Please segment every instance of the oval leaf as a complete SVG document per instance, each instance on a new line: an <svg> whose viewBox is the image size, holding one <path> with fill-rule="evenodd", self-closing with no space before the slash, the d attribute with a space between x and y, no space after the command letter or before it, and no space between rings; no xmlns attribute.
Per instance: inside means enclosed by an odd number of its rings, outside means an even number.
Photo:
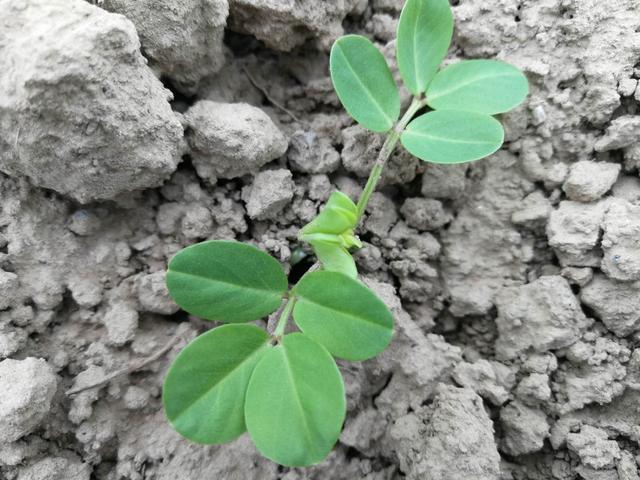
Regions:
<svg viewBox="0 0 640 480"><path fill-rule="evenodd" d="M436 75L429 87L427 93L427 99L428 105L437 110L456 110L469 111L487 114L495 114L509 111L521 103L526 97L528 93L528 81L522 72L514 66L504 62L493 60L469 60L459 62L446 67Z"/></svg>
<svg viewBox="0 0 640 480"><path fill-rule="evenodd" d="M340 273L325 271L317 271L304 276L296 286L294 292L296 299L293 315L295 322L304 333L327 348L331 354L339 358L350 360L362 360L370 358L384 350L391 340L393 333L393 317L387 307L373 292L360 282Z"/></svg>
<svg viewBox="0 0 640 480"><path fill-rule="evenodd" d="M300 333L294 333L284 337L281 344L269 350L255 368L248 387L245 408L245 417L248 431L258 450L266 457L284 466L307 466L317 463L326 457L337 441L346 413L345 393L341 376L335 362L325 348Z"/></svg>
<svg viewBox="0 0 640 480"><path fill-rule="evenodd" d="M359 123L366 128L375 132L384 132L390 130L398 118L400 110L400 100L398 90L389 68L382 54L367 38L357 35L348 35L340 38L333 44L330 56L330 71L334 87L339 98L347 112Z"/></svg>
<svg viewBox="0 0 640 480"><path fill-rule="evenodd" d="M408 0L403 7L398 26L397 35L397 49L396 54L399 70L406 86L415 96L424 92L436 73L438 67L446 55L452 37L454 20L448 0Z"/></svg>
<svg viewBox="0 0 640 480"><path fill-rule="evenodd" d="M274 258L253 246L237 242L221 241L207 241L187 247L176 254L169 264L167 275L167 286L174 301L189 313L205 319L234 323L255 320L271 313L278 308L288 285L287 278L281 266Z"/></svg>
<svg viewBox="0 0 640 480"><path fill-rule="evenodd" d="M404 147L415 156L427 162L449 164L466 162L476 160L487 156L499 149L503 142L504 134L501 124L492 116L471 112L465 112L449 110L429 112L413 120L401 135L401 141Z"/></svg>
<svg viewBox="0 0 640 480"><path fill-rule="evenodd" d="M245 431L244 412L245 395L250 377L256 364L268 348L269 336L261 329L253 325L226 325L209 331L193 340L177 357L170 368L164 381L163 396L163 405L170 423L183 436L197 443L212 444L224 443L233 440Z"/></svg>

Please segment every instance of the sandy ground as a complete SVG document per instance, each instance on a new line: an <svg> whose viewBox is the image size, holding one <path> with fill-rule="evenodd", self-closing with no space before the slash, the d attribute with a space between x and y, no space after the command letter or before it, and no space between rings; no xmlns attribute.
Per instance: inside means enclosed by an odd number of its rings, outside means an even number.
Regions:
<svg viewBox="0 0 640 480"><path fill-rule="evenodd" d="M353 124L340 107L328 77L328 47L343 30L374 38L392 64L400 0L100 0L94 4L76 0L0 0L0 478L8 480L393 479L460 480L639 480L640 426L640 145L640 3L636 0L461 0L454 2L456 32L447 62L465 58L500 58L521 67L530 80L531 94L523 106L502 118L508 135L504 148L487 160L455 167L428 166L402 152L395 153L360 234L365 246L356 256L363 279L383 297L393 311L398 329L392 346L376 360L340 365L347 384L348 415L340 441L328 459L311 469L284 469L261 458L246 436L221 447L199 446L180 438L166 423L159 403L163 373L183 344L213 325L187 316L169 299L163 282L167 259L182 247L207 238L249 241L280 259L294 278L311 258L290 269L291 255L300 251L296 230L311 219L336 187L356 197L382 141ZM165 350L159 359L89 390L68 394Z"/></svg>

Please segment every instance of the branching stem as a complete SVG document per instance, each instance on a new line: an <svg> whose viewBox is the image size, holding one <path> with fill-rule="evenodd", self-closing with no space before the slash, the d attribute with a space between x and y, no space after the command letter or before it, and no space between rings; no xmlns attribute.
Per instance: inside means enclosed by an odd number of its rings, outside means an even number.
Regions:
<svg viewBox="0 0 640 480"><path fill-rule="evenodd" d="M382 146L362 193L359 198L357 205L357 223L361 220L371 196L375 190L388 160L393 152L402 133L408 124L419 110L426 105L426 99L416 97L412 101L409 107L401 118L389 132ZM283 335L296 300L294 295L291 295L287 301L278 320L277 325L273 333L273 338L278 339ZM320 266L317 262L305 275L315 270Z"/></svg>
<svg viewBox="0 0 640 480"><path fill-rule="evenodd" d="M364 213L371 196L375 190L388 160L393 152L402 133L407 125L418 111L426 105L426 99L414 98L404 115L402 117L388 134L382 146L363 191L357 203L357 217L359 222Z"/></svg>

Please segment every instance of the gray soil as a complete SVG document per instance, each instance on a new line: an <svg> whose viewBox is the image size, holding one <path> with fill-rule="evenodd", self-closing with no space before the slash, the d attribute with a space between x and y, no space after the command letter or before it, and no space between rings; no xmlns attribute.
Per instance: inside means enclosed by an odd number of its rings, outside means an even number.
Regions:
<svg viewBox="0 0 640 480"><path fill-rule="evenodd" d="M640 442L640 119L640 4L635 0L459 0L455 2L456 32L447 62L468 58L500 58L521 67L530 80L531 94L523 106L502 118L508 137L503 149L486 160L464 166L427 166L403 152L395 153L360 233L365 245L356 258L364 279L392 308L396 321L395 341L380 357L364 363L341 363L348 394L348 416L338 444L326 461L309 469L284 469L260 457L246 435L226 446L199 446L182 439L165 422L160 400L163 374L184 343L213 325L185 315L169 298L163 282L167 260L182 247L207 238L249 241L278 258L295 279L312 257L291 268L290 260L302 247L295 237L336 187L356 198L382 140L355 125L340 107L328 77L328 47L343 31L361 33L375 40L393 65L393 37L402 0L96 0L0 0L0 476L3 480L398 479L455 480L639 480ZM158 359L91 389L69 394L165 350Z"/></svg>

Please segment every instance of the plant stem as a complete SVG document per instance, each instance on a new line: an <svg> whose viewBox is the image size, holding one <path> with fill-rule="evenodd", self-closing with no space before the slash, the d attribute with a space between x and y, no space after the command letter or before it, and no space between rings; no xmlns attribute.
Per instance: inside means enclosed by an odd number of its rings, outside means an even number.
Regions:
<svg viewBox="0 0 640 480"><path fill-rule="evenodd" d="M417 97L414 97L410 105L404 114L389 132L383 144L368 178L367 182L358 200L357 207L357 215L356 226L361 219L363 215L371 196L375 190L387 162L394 150L396 145L399 140L402 133L417 112L426 105L426 99ZM282 336L286 327L287 323L295 302L295 296L292 295L287 302L279 318L275 329L272 336L277 339ZM315 270L321 267L317 261L305 274L306 275Z"/></svg>
<svg viewBox="0 0 640 480"><path fill-rule="evenodd" d="M284 333L289 318L295 303L295 297L291 297L287 302L281 314L276 327L274 331L273 336L277 338L281 337Z"/></svg>
<svg viewBox="0 0 640 480"><path fill-rule="evenodd" d="M372 194L375 190L387 162L393 152L401 134L418 110L422 109L426 104L426 100L415 97L412 101L406 112L389 133L386 138L382 146L363 191L357 203L357 218L358 222L362 217Z"/></svg>

